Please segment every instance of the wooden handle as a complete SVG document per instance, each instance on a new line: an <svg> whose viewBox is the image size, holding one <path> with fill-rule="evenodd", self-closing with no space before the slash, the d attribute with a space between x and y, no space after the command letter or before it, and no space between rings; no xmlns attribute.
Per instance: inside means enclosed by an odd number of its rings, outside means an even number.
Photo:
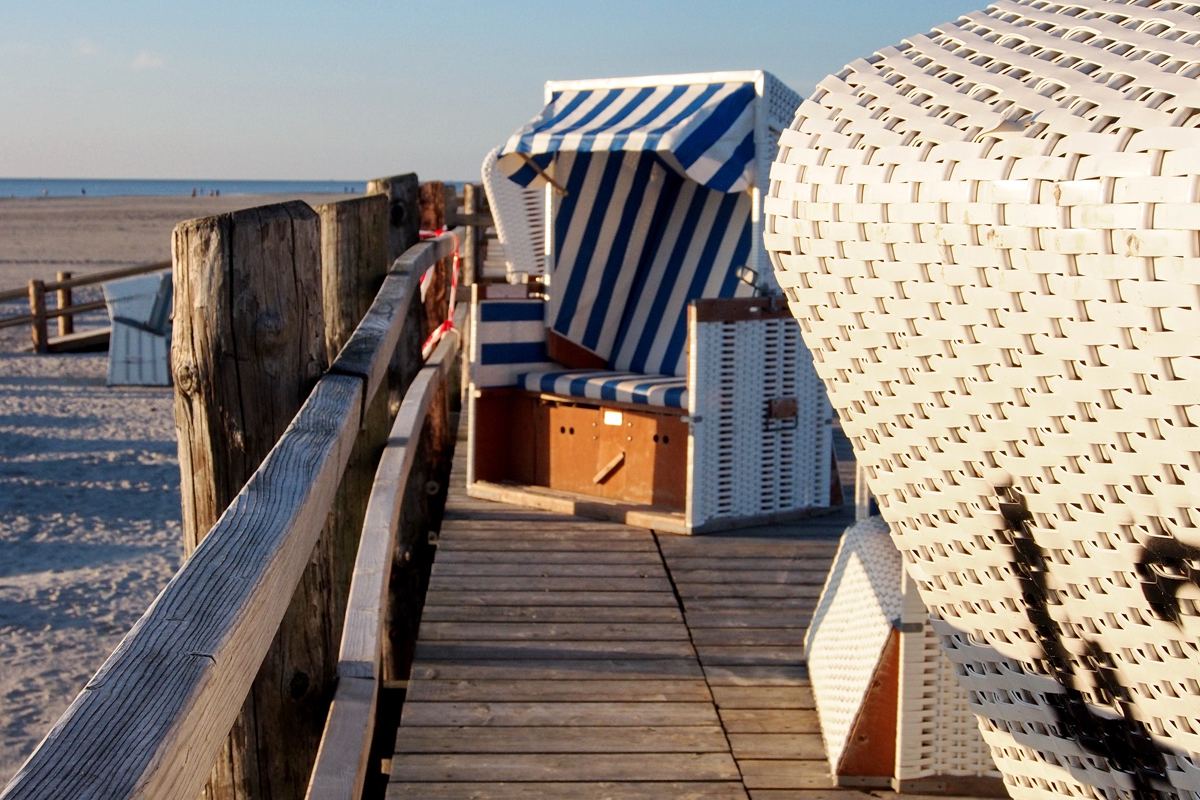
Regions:
<svg viewBox="0 0 1200 800"><path fill-rule="evenodd" d="M622 451L600 470L592 479L594 484L600 484L607 480L624 462L626 452Z"/></svg>

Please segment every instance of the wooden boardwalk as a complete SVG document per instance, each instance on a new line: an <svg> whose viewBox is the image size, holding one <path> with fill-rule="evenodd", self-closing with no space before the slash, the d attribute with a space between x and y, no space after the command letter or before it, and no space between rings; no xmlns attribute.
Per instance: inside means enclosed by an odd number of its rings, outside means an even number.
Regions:
<svg viewBox="0 0 1200 800"><path fill-rule="evenodd" d="M462 464L457 462L392 763L388 798L506 800L510 798L790 800L863 797L857 792L832 790L802 652L805 629L847 517L839 514L798 525L756 529L728 534L683 537L470 499L464 493Z"/></svg>

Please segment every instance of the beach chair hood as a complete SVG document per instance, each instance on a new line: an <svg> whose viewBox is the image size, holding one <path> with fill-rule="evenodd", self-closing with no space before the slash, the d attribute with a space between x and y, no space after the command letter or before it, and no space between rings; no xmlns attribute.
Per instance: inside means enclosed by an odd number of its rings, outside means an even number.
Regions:
<svg viewBox="0 0 1200 800"><path fill-rule="evenodd" d="M648 77L644 78L554 83L547 86L548 101L542 112L512 136L500 151L500 170L522 186L537 186L554 181L553 154L560 152L655 152L676 172L708 189L738 193L757 183L755 104L769 75L760 72Z"/></svg>

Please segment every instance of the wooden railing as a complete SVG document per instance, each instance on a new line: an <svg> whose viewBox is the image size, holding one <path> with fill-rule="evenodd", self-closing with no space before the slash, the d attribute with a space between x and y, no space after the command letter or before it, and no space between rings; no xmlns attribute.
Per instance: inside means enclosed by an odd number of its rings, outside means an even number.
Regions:
<svg viewBox="0 0 1200 800"><path fill-rule="evenodd" d="M73 303L72 289L80 287L94 285L116 279L157 272L171 268L171 262L167 261L132 266L74 277L68 272L59 272L56 281L30 280L27 288L0 291L0 303L28 298L30 310L28 315L12 316L0 318L0 328L24 325L31 325L33 349L39 353L47 352L51 345L48 329L48 319L58 319L58 336L63 337L74 333L74 315L105 308L105 301L101 300L78 304ZM47 293L55 293L57 308L47 309L46 299Z"/></svg>
<svg viewBox="0 0 1200 800"><path fill-rule="evenodd" d="M365 411L387 382L389 365L410 315L424 312L420 299L420 274L453 252L455 236L447 234L416 244L397 259L366 314L268 455L207 535L1 793L3 800L80 798L194 800L202 790L284 616L328 517ZM417 462L414 445L436 420L442 431L436 446L445 447L449 396L446 377L457 369L460 337L451 331L406 391L371 493L339 661L339 684L309 796L356 798L365 773L365 744L372 734L374 698L378 692L387 578L406 491Z"/></svg>
<svg viewBox="0 0 1200 800"><path fill-rule="evenodd" d="M459 333L467 322L467 304L460 303L455 315L455 329L445 336L409 388L393 426L373 483L355 566L337 666L338 686L326 723L321 745L306 796L310 800L357 800L362 794L375 727L376 710L382 679L386 608L391 569L401 522L402 503L410 486L424 487L428 466L417 461L423 431L434 430L435 446L445 449L447 438L455 435L449 423L455 387L449 377L457 375L462 350Z"/></svg>

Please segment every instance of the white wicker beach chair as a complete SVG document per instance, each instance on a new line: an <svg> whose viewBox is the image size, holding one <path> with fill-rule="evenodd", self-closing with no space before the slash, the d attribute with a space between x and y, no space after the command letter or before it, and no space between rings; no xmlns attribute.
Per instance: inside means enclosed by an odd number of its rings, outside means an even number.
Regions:
<svg viewBox="0 0 1200 800"><path fill-rule="evenodd" d="M1008 0L853 63L821 82L783 137L766 202L766 245L842 423L968 698L1012 797L1195 798L1200 791L1200 473L1200 83L1200 3Z"/></svg>
<svg viewBox="0 0 1200 800"><path fill-rule="evenodd" d="M492 214L497 236L503 248L509 283L522 283L529 277L540 277L545 274L546 246L545 213L546 189L524 187L508 179L497 167L497 158L501 148L497 147L488 153L482 165L482 181Z"/></svg>
<svg viewBox="0 0 1200 800"><path fill-rule="evenodd" d="M111 321L107 385L170 385L169 353L171 332L172 279L169 271L105 282L102 287Z"/></svg>
<svg viewBox="0 0 1200 800"><path fill-rule="evenodd" d="M691 531L803 513L830 504L831 412L793 319L783 306L763 249L757 207L780 132L801 98L766 72L746 72L548 83L545 110L484 163L485 184L506 243L536 241L542 220L549 220L544 300L501 298L486 286L474 308L469 492L493 498L531 498L498 485L506 482L611 501L631 508L670 512L654 519L657 529ZM514 441L499 419L515 420L539 434ZM542 218L529 210L533 191L546 203ZM541 490L532 499L548 503Z"/></svg>
<svg viewBox="0 0 1200 800"><path fill-rule="evenodd" d="M888 526L878 515L860 521L845 531L806 637L805 652L832 775L839 786L891 788L903 792L968 795L1003 795L998 773L983 739L965 691L958 685L952 663L945 656L911 579L904 575L900 553L891 541Z"/></svg>

